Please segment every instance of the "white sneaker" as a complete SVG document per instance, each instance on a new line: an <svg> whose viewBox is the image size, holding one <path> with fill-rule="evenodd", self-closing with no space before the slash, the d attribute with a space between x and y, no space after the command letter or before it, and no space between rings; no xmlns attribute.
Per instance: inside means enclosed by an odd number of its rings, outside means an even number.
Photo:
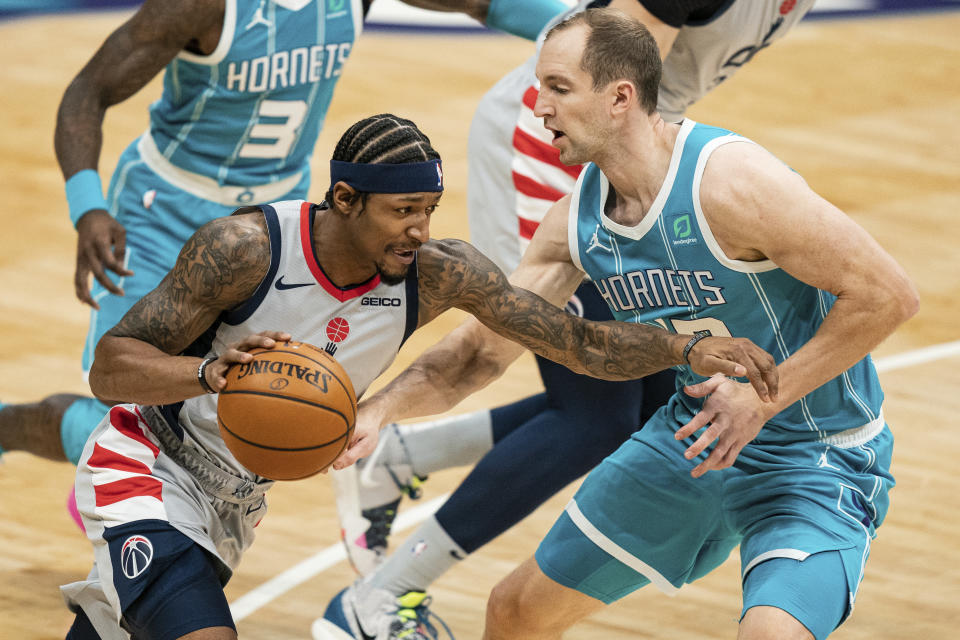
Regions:
<svg viewBox="0 0 960 640"><path fill-rule="evenodd" d="M396 424L391 424L384 428L377 449L368 457L359 461L353 466L332 474L342 537L348 558L356 571L362 576L368 575L382 563L386 556L390 532L403 496L418 500L422 494L422 485L426 478L415 474ZM387 463L388 459L399 458L407 462ZM395 449L387 455L387 447Z"/></svg>

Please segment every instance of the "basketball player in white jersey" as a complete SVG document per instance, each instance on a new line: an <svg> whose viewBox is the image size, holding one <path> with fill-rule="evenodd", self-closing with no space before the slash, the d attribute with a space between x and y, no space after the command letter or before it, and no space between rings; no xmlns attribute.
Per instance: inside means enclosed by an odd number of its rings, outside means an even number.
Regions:
<svg viewBox="0 0 960 640"><path fill-rule="evenodd" d="M345 544L353 564L363 574L377 572L363 584L366 590L385 589L397 594L413 590L423 591L458 562L520 521L555 493L593 468L652 416L675 392L672 369L640 380L616 382L585 378L540 357L536 358L546 392L508 405L424 423L393 425L384 432L378 452L359 464L356 479L358 501L350 514L350 501L340 499ZM507 273L512 273L549 206L572 189L582 167L564 165L551 143L552 137L532 111L537 93L534 56L504 77L480 100L471 127L468 158L470 241ZM687 108L796 26L813 5L813 0L611 0L609 5L645 23L658 44L663 62L657 109L666 122L681 121ZM402 495L419 496L421 478L436 470L477 462L476 466L435 514L425 520L382 565L389 529ZM592 282L580 285L566 309L591 320L607 320L613 317ZM602 3L582 1L552 22ZM564 461L551 466L530 464L540 458ZM603 426L587 433L581 426L586 421ZM605 245L593 245L591 252L610 252ZM415 553L408 552L422 540L428 543Z"/></svg>
<svg viewBox="0 0 960 640"><path fill-rule="evenodd" d="M160 285L141 299L99 343L90 377L93 393L108 402L135 402L113 406L87 441L77 468L77 504L95 553L95 567L88 579L61 588L77 617L67 639L191 638L202 629L204 640L232 640L237 634L222 590L266 511L264 495L271 482L248 471L231 455L218 432L215 394L224 387L227 367L250 360L248 350L291 338L324 346L330 321L349 329L332 347L359 395L389 366L407 335L451 307L463 309L504 335L581 372L618 379L631 378L688 360L703 374L748 375L761 393L777 390L772 358L747 340L711 339L683 351L691 336L675 336L658 328L617 322L593 323L573 317L528 291L512 286L495 266L469 245L459 241L429 241L429 222L444 189L439 155L413 123L385 113L356 123L340 139L330 164L331 188L321 206L298 200L246 208L204 225L189 239ZM375 634L378 639L428 640L432 635L424 620L428 614L422 598L402 605L418 614L397 616ZM370 446L376 439L376 430L355 435L355 446ZM569 296L544 279L543 291L554 301ZM481 380L488 370L481 356L471 376Z"/></svg>
<svg viewBox="0 0 960 640"><path fill-rule="evenodd" d="M372 0L146 0L133 16L108 37L67 88L59 108L55 140L57 158L64 175L71 222L77 229L78 243L74 281L77 297L93 309L82 361L84 374L89 370L97 341L142 296L154 288L173 265L180 247L198 227L243 205L306 197L310 183L309 160L337 84ZM50 459L76 462L92 427L105 413L108 407L94 398L58 393L35 403L0 406L0 450L25 450ZM105 112L142 88L164 69L163 95L151 105L148 128L122 154L105 199L97 169ZM405 0L408 4L434 10L463 12L491 27L534 40L545 22L565 7L561 0Z"/></svg>

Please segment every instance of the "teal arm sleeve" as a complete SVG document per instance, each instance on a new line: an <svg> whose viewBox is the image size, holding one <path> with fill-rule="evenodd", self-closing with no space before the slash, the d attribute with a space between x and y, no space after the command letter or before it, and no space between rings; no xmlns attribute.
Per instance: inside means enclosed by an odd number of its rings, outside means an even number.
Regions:
<svg viewBox="0 0 960 640"><path fill-rule="evenodd" d="M552 18L569 8L569 5L561 0L491 0L486 21L488 27L535 41L541 30Z"/></svg>

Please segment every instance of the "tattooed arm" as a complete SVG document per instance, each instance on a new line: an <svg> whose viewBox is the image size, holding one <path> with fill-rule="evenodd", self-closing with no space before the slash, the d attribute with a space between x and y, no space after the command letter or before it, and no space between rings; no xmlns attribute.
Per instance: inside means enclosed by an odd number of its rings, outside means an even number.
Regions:
<svg viewBox="0 0 960 640"><path fill-rule="evenodd" d="M185 244L174 267L156 288L137 302L115 327L108 331L98 344L90 374L90 388L97 397L107 402L136 402L142 404L162 404L179 401L204 393L196 375L201 358L178 355L208 328L222 311L232 308L251 296L268 271L270 260L270 244L262 214L258 212L216 219L201 227ZM247 361L251 357L244 352L256 346L271 346L273 339L290 339L287 334L269 333L252 337L235 345L207 368L207 379L212 388L219 389L226 383L222 376L230 363Z"/></svg>
<svg viewBox="0 0 960 640"><path fill-rule="evenodd" d="M683 362L682 351L692 336L671 334L655 327L615 321L603 322L588 321L564 312L558 305L565 304L584 276L572 263L567 244L567 216L569 196L554 204L543 220L519 266L509 281L490 260L466 243L454 240L426 243L418 252L418 265L421 326L452 306L468 312L474 316L422 355L383 389L363 402L352 447L334 465L339 469L372 452L377 430L388 421L441 413L498 377L526 347L577 372L612 380L635 379ZM745 339L711 337L699 341L689 354L692 369L703 375L722 374L749 377L761 398L776 394L777 379L774 358Z"/></svg>

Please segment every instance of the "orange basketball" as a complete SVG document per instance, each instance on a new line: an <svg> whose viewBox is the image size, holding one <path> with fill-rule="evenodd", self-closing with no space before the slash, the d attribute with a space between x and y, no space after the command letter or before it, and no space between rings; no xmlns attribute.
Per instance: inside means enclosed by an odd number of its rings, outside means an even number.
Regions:
<svg viewBox="0 0 960 640"><path fill-rule="evenodd" d="M231 366L226 373L227 383L218 398L218 419L220 432L227 446L240 463L258 475L275 480L293 480L308 477L328 467L347 446L355 424L357 405L352 383L341 365L325 351L307 343L278 343L273 349L255 349L249 352L254 356L250 362Z"/></svg>

